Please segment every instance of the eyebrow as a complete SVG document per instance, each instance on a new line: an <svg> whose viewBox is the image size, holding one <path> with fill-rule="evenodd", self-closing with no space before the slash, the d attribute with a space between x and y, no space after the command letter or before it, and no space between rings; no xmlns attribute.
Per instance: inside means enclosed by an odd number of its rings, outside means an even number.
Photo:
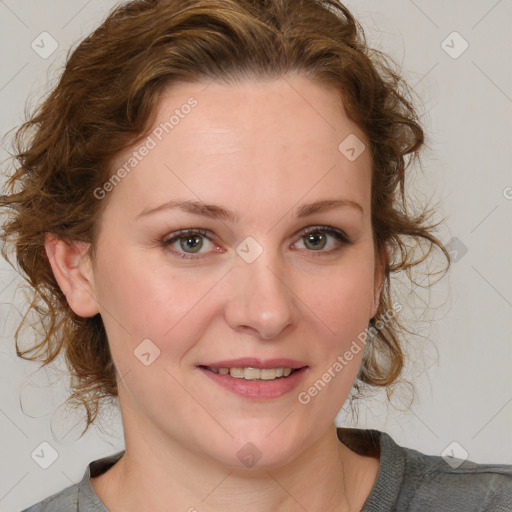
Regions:
<svg viewBox="0 0 512 512"><path fill-rule="evenodd" d="M199 215L215 219L219 219L234 222L238 222L240 217L237 212L233 212L220 206L199 201L187 200L171 200L161 205L151 209L145 209L138 214L136 218L144 217L159 212L167 210L178 209L191 214ZM358 203L354 201L345 199L338 199L336 200L322 200L312 203L305 204L298 207L296 211L297 218L301 218L309 216L313 214L344 207L350 207L364 214L363 207Z"/></svg>

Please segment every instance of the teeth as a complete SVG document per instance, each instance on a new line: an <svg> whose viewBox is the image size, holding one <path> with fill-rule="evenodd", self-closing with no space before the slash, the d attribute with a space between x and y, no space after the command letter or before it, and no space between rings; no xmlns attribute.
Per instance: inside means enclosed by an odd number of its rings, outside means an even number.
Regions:
<svg viewBox="0 0 512 512"><path fill-rule="evenodd" d="M218 368L206 367L212 372L224 375L230 374L232 377L249 380L273 380L277 378L289 376L292 372L292 368L275 368L261 369L249 367L245 368Z"/></svg>

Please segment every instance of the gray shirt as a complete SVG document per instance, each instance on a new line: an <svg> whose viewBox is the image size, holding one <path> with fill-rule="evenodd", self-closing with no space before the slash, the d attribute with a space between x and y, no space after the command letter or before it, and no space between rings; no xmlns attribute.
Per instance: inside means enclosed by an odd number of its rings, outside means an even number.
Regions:
<svg viewBox="0 0 512 512"><path fill-rule="evenodd" d="M457 467L453 462L450 466L442 456L427 455L416 450L400 446L386 433L377 430L342 428L338 428L338 438L352 450L363 455L380 455L380 465L375 483L363 507L361 512L455 512L479 512L483 511L496 512L512 512L512 465L498 464L479 464L466 460ZM21 512L109 512L95 493L90 483L90 478L102 474L121 458L124 450L113 455L96 460L89 464L81 481L45 499Z"/></svg>

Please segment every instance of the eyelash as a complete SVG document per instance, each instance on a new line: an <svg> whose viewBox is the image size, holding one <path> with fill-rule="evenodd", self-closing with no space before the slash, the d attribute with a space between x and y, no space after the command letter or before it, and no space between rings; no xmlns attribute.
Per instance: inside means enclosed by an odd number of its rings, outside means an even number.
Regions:
<svg viewBox="0 0 512 512"><path fill-rule="evenodd" d="M172 234L160 241L162 247L169 251L181 259L196 260L204 258L206 256L199 256L192 253L186 253L171 249L169 246L180 239L199 235L207 238L210 242L215 243L208 235L206 230L192 228L194 229L184 229ZM299 236L299 240L311 233L323 233L334 237L341 245L328 251L320 250L316 251L312 250L307 251L313 253L311 256L316 257L333 253L341 249L345 245L351 245L352 242L348 236L343 231L327 226L313 226L304 229Z"/></svg>

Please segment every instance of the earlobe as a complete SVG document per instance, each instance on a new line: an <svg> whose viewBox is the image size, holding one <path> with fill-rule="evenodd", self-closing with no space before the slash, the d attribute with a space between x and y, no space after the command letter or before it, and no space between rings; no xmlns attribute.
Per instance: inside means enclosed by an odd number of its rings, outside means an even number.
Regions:
<svg viewBox="0 0 512 512"><path fill-rule="evenodd" d="M45 242L45 250L54 275L70 307L80 317L90 317L96 315L99 311L95 296L94 282L90 259L87 254L88 243L80 242L67 242L48 232Z"/></svg>

